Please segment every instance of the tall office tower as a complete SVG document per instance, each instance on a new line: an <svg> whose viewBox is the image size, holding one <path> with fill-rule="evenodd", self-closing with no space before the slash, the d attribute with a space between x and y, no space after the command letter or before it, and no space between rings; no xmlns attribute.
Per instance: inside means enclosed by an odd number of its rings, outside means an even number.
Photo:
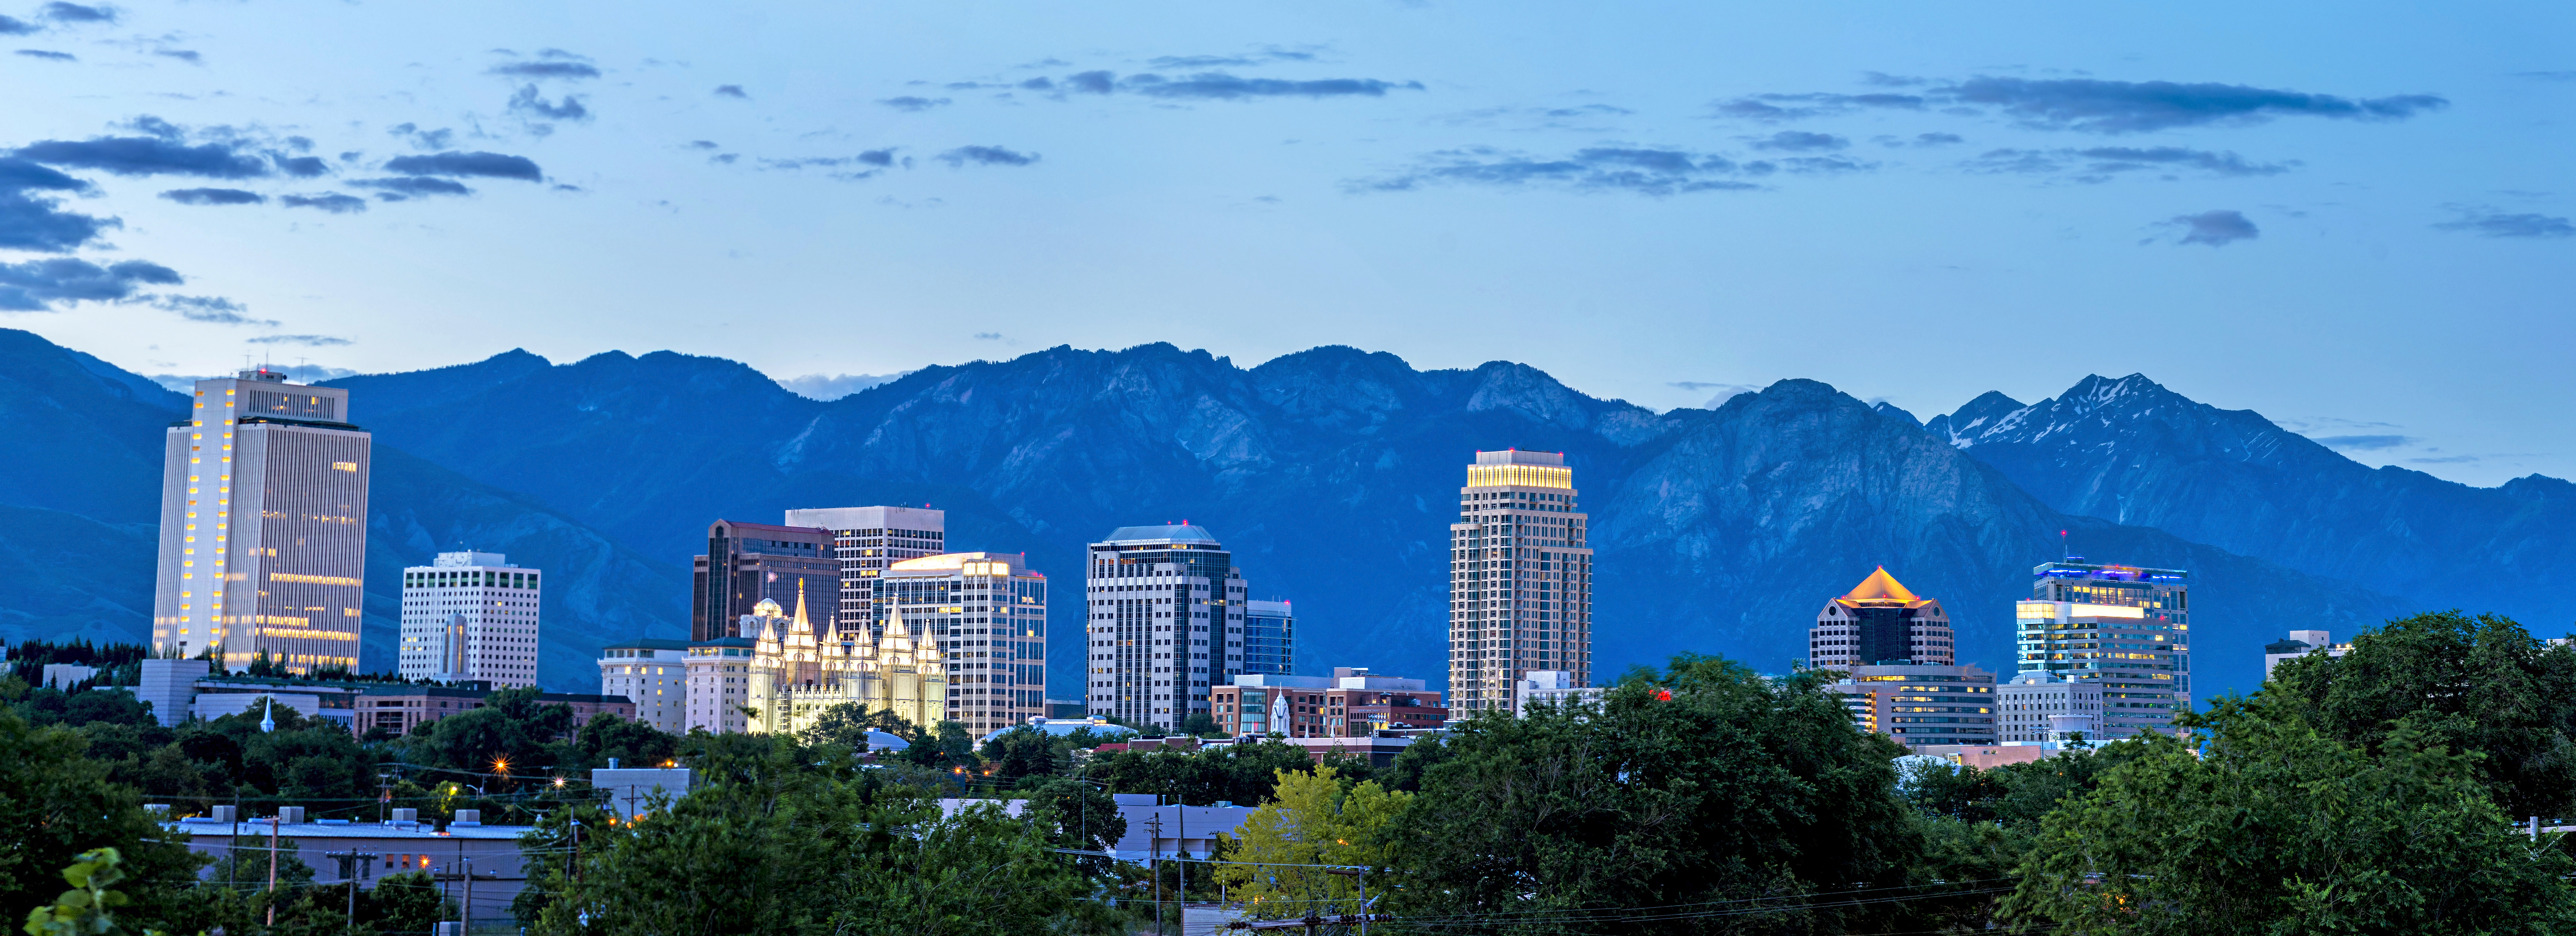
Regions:
<svg viewBox="0 0 2576 936"><path fill-rule="evenodd" d="M1240 673L1289 676L1293 670L1293 609L1290 601L1251 600L1244 603L1244 622Z"/></svg>
<svg viewBox="0 0 2576 936"><path fill-rule="evenodd" d="M1576 493L1561 454L1509 450L1478 452L1462 490L1460 522L1452 524L1450 709L1515 711L1515 691L1525 670L1558 670L1571 672L1576 686L1589 686L1592 552L1587 546L1588 515L1577 511Z"/></svg>
<svg viewBox="0 0 2576 936"><path fill-rule="evenodd" d="M1086 641L1089 646L1086 680L1090 711L1168 730L1177 729L1191 713L1209 713L1210 685L1223 685L1244 667L1247 583L1220 542L1202 528L1184 525L1124 527L1088 547Z"/></svg>
<svg viewBox="0 0 2576 936"><path fill-rule="evenodd" d="M263 654L292 673L359 666L371 443L371 434L347 422L347 390L287 384L283 374L262 368L196 383L192 412L167 430L153 642L161 653L189 658L213 654L227 671L247 668Z"/></svg>
<svg viewBox="0 0 2576 936"><path fill-rule="evenodd" d="M495 689L535 687L540 633L541 580L539 571L509 565L504 554L476 552L437 553L431 565L404 569L398 672L406 679L428 678L444 682L481 680Z"/></svg>
<svg viewBox="0 0 2576 936"><path fill-rule="evenodd" d="M945 662L945 718L961 722L978 738L992 731L1025 723L1028 718L1044 716L1047 578L1026 566L1025 554L971 553L935 555L896 562L874 580L877 604L885 609L886 619L877 629L890 631L897 616L923 640L933 642Z"/></svg>
<svg viewBox="0 0 2576 936"><path fill-rule="evenodd" d="M2020 672L2048 674L2073 684L2076 691L2099 693L2102 738L2126 738L2148 730L2170 733L2175 713L2190 708L2188 575L2186 571L2084 563L2081 556L2035 566L2032 599L2016 603Z"/></svg>
<svg viewBox="0 0 2576 936"><path fill-rule="evenodd" d="M1847 594L1830 600L1818 616L1810 634L1810 665L1819 668L1849 669L1856 666L1909 664L1949 666L1957 662L1952 624L1938 600L1919 598L1880 567Z"/></svg>
<svg viewBox="0 0 2576 936"><path fill-rule="evenodd" d="M788 604L801 590L807 595L837 595L841 589L841 563L834 557L836 537L830 530L717 520L708 529L708 553L694 558L691 641L700 641L729 636L757 636L739 633L739 621L765 599Z"/></svg>
<svg viewBox="0 0 2576 936"><path fill-rule="evenodd" d="M871 624L875 618L871 605L874 590L870 582L894 562L944 553L944 510L870 505L866 507L792 509L785 511L784 524L789 527L828 530L832 536L832 555L840 565L841 586L830 622L843 626Z"/></svg>

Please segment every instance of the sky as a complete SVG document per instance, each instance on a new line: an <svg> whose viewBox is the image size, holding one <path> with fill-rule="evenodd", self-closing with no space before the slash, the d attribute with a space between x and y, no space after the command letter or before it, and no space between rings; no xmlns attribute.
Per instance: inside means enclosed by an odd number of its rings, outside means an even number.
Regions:
<svg viewBox="0 0 2576 936"><path fill-rule="evenodd" d="M1251 363L1327 343L1393 353L1424 369L1524 361L1590 394L1666 410L1801 376L1930 417L1992 389L2035 403L2086 376L2142 373L2205 404L2257 411L2359 458L2483 486L2531 473L2576 477L2572 295L2576 9L2564 4L1521 4L1498 2L747 4L244 2L0 3L0 320L145 374L217 374L252 358L328 371L400 371L467 362L519 346L556 360L666 349L736 359L810 392L935 364L1165 341Z"/></svg>

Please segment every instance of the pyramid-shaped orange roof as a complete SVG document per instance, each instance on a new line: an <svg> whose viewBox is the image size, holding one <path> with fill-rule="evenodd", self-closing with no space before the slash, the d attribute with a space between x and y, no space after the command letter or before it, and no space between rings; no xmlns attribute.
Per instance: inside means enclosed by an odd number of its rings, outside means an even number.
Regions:
<svg viewBox="0 0 2576 936"><path fill-rule="evenodd" d="M1927 603L1900 583L1881 566L1849 592L1835 600L1848 606L1856 606L1862 604L1915 606Z"/></svg>

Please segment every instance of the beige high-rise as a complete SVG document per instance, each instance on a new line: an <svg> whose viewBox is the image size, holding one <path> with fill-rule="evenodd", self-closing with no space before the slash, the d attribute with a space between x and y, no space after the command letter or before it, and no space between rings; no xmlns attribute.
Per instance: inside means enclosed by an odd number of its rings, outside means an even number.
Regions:
<svg viewBox="0 0 2576 936"><path fill-rule="evenodd" d="M1464 715L1479 710L1515 710L1515 690L1525 670L1569 671L1575 687L1590 686L1592 550L1587 546L1588 515L1578 511L1577 494L1561 453L1478 451L1461 494L1461 516L1452 527L1450 710Z"/></svg>
<svg viewBox="0 0 2576 936"><path fill-rule="evenodd" d="M292 674L359 666L371 445L370 434L347 422L347 390L287 384L283 374L263 369L243 370L235 378L197 381L190 416L167 429L153 643L159 653L190 658L213 652L220 668L236 671L249 667L262 653Z"/></svg>

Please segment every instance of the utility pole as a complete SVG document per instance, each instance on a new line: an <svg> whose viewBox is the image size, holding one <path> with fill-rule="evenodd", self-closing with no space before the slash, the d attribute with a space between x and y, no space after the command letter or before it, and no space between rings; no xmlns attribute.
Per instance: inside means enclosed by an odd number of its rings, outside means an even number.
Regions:
<svg viewBox="0 0 2576 936"><path fill-rule="evenodd" d="M279 843L279 833L281 816L272 815L272 833L269 845L269 852L267 925L273 928L274 923L276 895L277 855Z"/></svg>
<svg viewBox="0 0 2576 936"><path fill-rule="evenodd" d="M349 888L347 902L348 925L354 930L354 906L357 889L357 869L362 863L370 865L374 861L382 857L380 853L368 853L352 850L344 852L330 852L325 854L339 862L343 884Z"/></svg>
<svg viewBox="0 0 2576 936"><path fill-rule="evenodd" d="M1158 807L1148 822L1151 837L1151 844L1149 866L1153 879L1156 914L1156 934L1164 934L1162 893L1159 871L1159 855L1161 816Z"/></svg>
<svg viewBox="0 0 2576 936"><path fill-rule="evenodd" d="M463 896L460 906L460 936L464 936L470 929L470 915L472 895L472 874L470 857L461 858L463 874Z"/></svg>

